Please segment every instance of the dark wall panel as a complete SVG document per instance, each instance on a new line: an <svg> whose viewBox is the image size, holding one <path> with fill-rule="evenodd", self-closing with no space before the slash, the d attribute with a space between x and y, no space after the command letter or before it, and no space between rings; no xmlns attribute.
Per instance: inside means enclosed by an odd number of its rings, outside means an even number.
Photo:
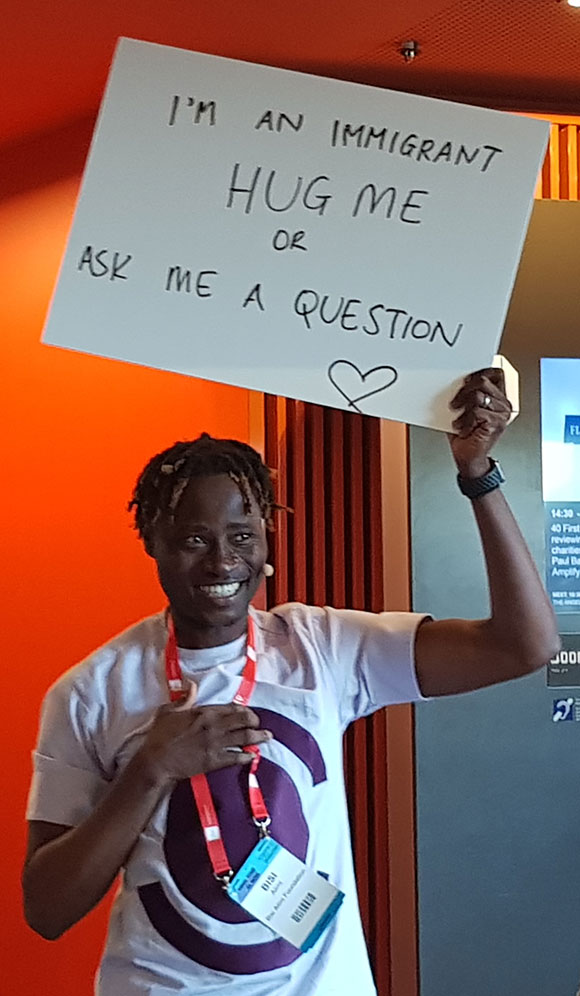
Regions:
<svg viewBox="0 0 580 996"><path fill-rule="evenodd" d="M268 605L294 600L374 611L384 609L383 545L381 479L381 428L379 420L272 396L265 396L265 461L276 471L278 503L290 509L277 515L277 526L270 549L276 573L268 582ZM390 851L388 799L387 718L384 710L349 727L345 739L345 771L360 908L379 996L415 996L415 961L408 968L410 979L404 990L393 981L393 955L391 947L389 876Z"/></svg>
<svg viewBox="0 0 580 996"><path fill-rule="evenodd" d="M560 692L547 688L545 672L476 693L423 704L416 709L418 859L421 996L573 996L580 974L580 723L552 723L552 702ZM580 356L580 203L536 203L501 350L521 372L522 410L497 450L508 480L505 490L536 559L543 571L543 514L541 498L539 362L540 356ZM469 504L457 491L451 458L444 437L426 430L411 429L413 607L440 616L480 617L488 613L488 602L482 562Z"/></svg>

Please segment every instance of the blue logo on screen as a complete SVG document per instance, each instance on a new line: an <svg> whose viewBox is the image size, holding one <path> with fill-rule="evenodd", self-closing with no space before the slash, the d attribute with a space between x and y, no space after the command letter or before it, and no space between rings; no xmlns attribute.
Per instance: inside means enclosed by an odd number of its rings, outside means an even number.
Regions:
<svg viewBox="0 0 580 996"><path fill-rule="evenodd" d="M554 723L564 721L573 721L574 715L573 711L574 701L575 700L571 697L553 700L553 708L552 719Z"/></svg>
<svg viewBox="0 0 580 996"><path fill-rule="evenodd" d="M580 445L580 415L565 415L564 443L575 443Z"/></svg>

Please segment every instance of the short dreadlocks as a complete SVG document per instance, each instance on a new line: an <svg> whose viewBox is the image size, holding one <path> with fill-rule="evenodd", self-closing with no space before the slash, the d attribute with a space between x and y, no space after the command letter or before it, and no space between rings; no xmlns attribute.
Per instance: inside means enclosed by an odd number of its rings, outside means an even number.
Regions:
<svg viewBox="0 0 580 996"><path fill-rule="evenodd" d="M237 485L241 493L246 514L250 511L252 494L268 527L272 528L274 501L271 475L257 451L250 446L237 440L212 438L208 433L204 433L194 441L180 441L153 457L144 468L137 481L128 508L130 512L134 510L135 528L142 539L149 535L160 518L166 516L173 520L186 487L192 479L222 474L227 474Z"/></svg>

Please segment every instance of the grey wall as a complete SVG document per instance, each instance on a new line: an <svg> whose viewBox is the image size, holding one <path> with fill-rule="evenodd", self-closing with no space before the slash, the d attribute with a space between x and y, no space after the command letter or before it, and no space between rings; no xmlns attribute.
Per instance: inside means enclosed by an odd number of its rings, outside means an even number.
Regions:
<svg viewBox="0 0 580 996"><path fill-rule="evenodd" d="M552 723L552 702L566 690L548 689L544 672L491 689L423 704L416 708L417 795L421 996L574 996L580 975L580 722ZM539 202L535 206L501 349L521 373L522 411L497 450L508 480L505 490L537 561L543 571L543 515L540 490L539 361L540 356L580 356L580 203ZM414 607L440 616L481 617L489 611L483 567L468 501L458 494L446 441L440 434L416 428L411 429L411 472L413 595Z"/></svg>

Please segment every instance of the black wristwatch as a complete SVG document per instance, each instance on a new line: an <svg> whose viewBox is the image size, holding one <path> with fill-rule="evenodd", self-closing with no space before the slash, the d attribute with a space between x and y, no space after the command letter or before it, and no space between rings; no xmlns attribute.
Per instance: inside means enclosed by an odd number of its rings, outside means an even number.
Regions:
<svg viewBox="0 0 580 996"><path fill-rule="evenodd" d="M505 477L499 463L490 457L490 468L486 474L477 478L465 478L458 474L457 481L459 488L463 495L473 500L478 498L496 489L505 482Z"/></svg>

